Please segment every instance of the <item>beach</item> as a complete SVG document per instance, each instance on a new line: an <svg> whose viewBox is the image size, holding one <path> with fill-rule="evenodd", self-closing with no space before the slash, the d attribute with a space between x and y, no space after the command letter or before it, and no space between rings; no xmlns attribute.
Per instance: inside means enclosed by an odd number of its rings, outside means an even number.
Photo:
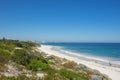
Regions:
<svg viewBox="0 0 120 80"><path fill-rule="evenodd" d="M120 80L120 68L118 67L109 66L109 65L100 64L95 61L89 60L85 60L78 57L77 56L77 55L70 53L69 55L69 52L65 54L62 53L57 51L58 50L53 50L53 48L52 50L53 46L43 45L40 46L42 47L38 47L39 50L49 55L52 55L57 56L63 58L65 58L69 60L75 61L77 63L85 65L90 68L93 69L100 71L101 73L107 75L108 76L113 80ZM84 56L81 57L91 58L88 56L89 57Z"/></svg>

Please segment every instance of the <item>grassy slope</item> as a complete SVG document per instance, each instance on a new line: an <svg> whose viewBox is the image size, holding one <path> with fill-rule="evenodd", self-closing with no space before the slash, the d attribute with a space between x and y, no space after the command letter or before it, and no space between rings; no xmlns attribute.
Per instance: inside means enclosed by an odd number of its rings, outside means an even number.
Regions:
<svg viewBox="0 0 120 80"><path fill-rule="evenodd" d="M20 65L27 70L29 70L33 72L31 73L36 73L40 71L41 72L45 73L47 75L44 78L44 80L87 80L89 79L89 75L81 73L81 74L78 73L71 69L71 70L65 67L60 67L62 68L58 70L50 66L53 65L51 66L55 66L57 67L56 63L53 63L49 61L49 60L45 58L38 52L32 51L32 47L34 47L38 46L38 44L28 41L24 42L26 41L11 40L7 40L3 39L5 40L0 40L0 72L3 72L5 68L5 64L6 64L10 61L14 62L18 66ZM28 78L24 75L22 74L16 77L17 78L13 77L5 77L5 76L0 74L0 80L35 80L35 77L34 76L30 78ZM21 49L16 49L18 47Z"/></svg>

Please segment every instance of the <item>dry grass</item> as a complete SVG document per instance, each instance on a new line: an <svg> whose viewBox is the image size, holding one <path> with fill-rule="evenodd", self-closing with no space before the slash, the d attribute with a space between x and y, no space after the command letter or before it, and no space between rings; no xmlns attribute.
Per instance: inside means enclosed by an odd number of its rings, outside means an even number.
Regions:
<svg viewBox="0 0 120 80"><path fill-rule="evenodd" d="M73 61L69 61L65 63L62 65L66 68L72 69L78 64Z"/></svg>

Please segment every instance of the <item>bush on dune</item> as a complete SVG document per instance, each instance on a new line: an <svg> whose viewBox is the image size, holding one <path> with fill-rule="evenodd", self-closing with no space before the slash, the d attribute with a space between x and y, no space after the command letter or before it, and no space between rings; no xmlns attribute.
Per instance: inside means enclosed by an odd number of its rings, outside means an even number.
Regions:
<svg viewBox="0 0 120 80"><path fill-rule="evenodd" d="M41 61L36 59L32 59L34 60L31 60L30 64L27 65L27 68L33 71L37 71L41 70L44 71L48 69L49 69L49 65L45 63L44 63Z"/></svg>
<svg viewBox="0 0 120 80"><path fill-rule="evenodd" d="M11 55L10 56L10 52L6 49L5 45L3 48L2 45L0 45L0 63L1 65L5 63L9 60Z"/></svg>
<svg viewBox="0 0 120 80"><path fill-rule="evenodd" d="M27 65L29 62L29 57L25 50L23 49L19 50L15 50L13 56L12 55L12 60L19 64L23 65Z"/></svg>
<svg viewBox="0 0 120 80"><path fill-rule="evenodd" d="M89 79L82 74L78 74L74 72L70 71L66 69L61 69L60 72L61 76L62 76L70 80L87 80Z"/></svg>

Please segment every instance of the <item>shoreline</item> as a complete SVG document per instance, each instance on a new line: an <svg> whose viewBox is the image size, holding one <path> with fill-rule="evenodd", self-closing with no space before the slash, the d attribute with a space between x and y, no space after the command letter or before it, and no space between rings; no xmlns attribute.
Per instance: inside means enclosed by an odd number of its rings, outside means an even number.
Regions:
<svg viewBox="0 0 120 80"><path fill-rule="evenodd" d="M88 61L93 61L97 63L109 66L117 67L120 68L120 62L109 60L105 58L96 56L87 55L79 54L75 52L64 50L63 51L62 47L58 46L44 45L42 46L48 46L52 49L50 50L56 51L60 53L65 54L71 56L73 56L79 59L88 60L86 61L90 60ZM116 64L116 62L117 62L117 63Z"/></svg>
<svg viewBox="0 0 120 80"><path fill-rule="evenodd" d="M95 69L99 71L103 74L107 75L108 76L113 80L120 80L120 75L119 77L120 73L120 68L109 66L97 63L98 62L83 60L82 59L75 57L77 56L73 56L69 55L69 51L68 54L64 54L54 50L52 50L52 46L45 45L41 45L41 47L38 47L39 50L46 53L46 54L51 55L57 56L62 58L66 58L66 59L74 61L81 64L85 65L90 68L93 69Z"/></svg>

